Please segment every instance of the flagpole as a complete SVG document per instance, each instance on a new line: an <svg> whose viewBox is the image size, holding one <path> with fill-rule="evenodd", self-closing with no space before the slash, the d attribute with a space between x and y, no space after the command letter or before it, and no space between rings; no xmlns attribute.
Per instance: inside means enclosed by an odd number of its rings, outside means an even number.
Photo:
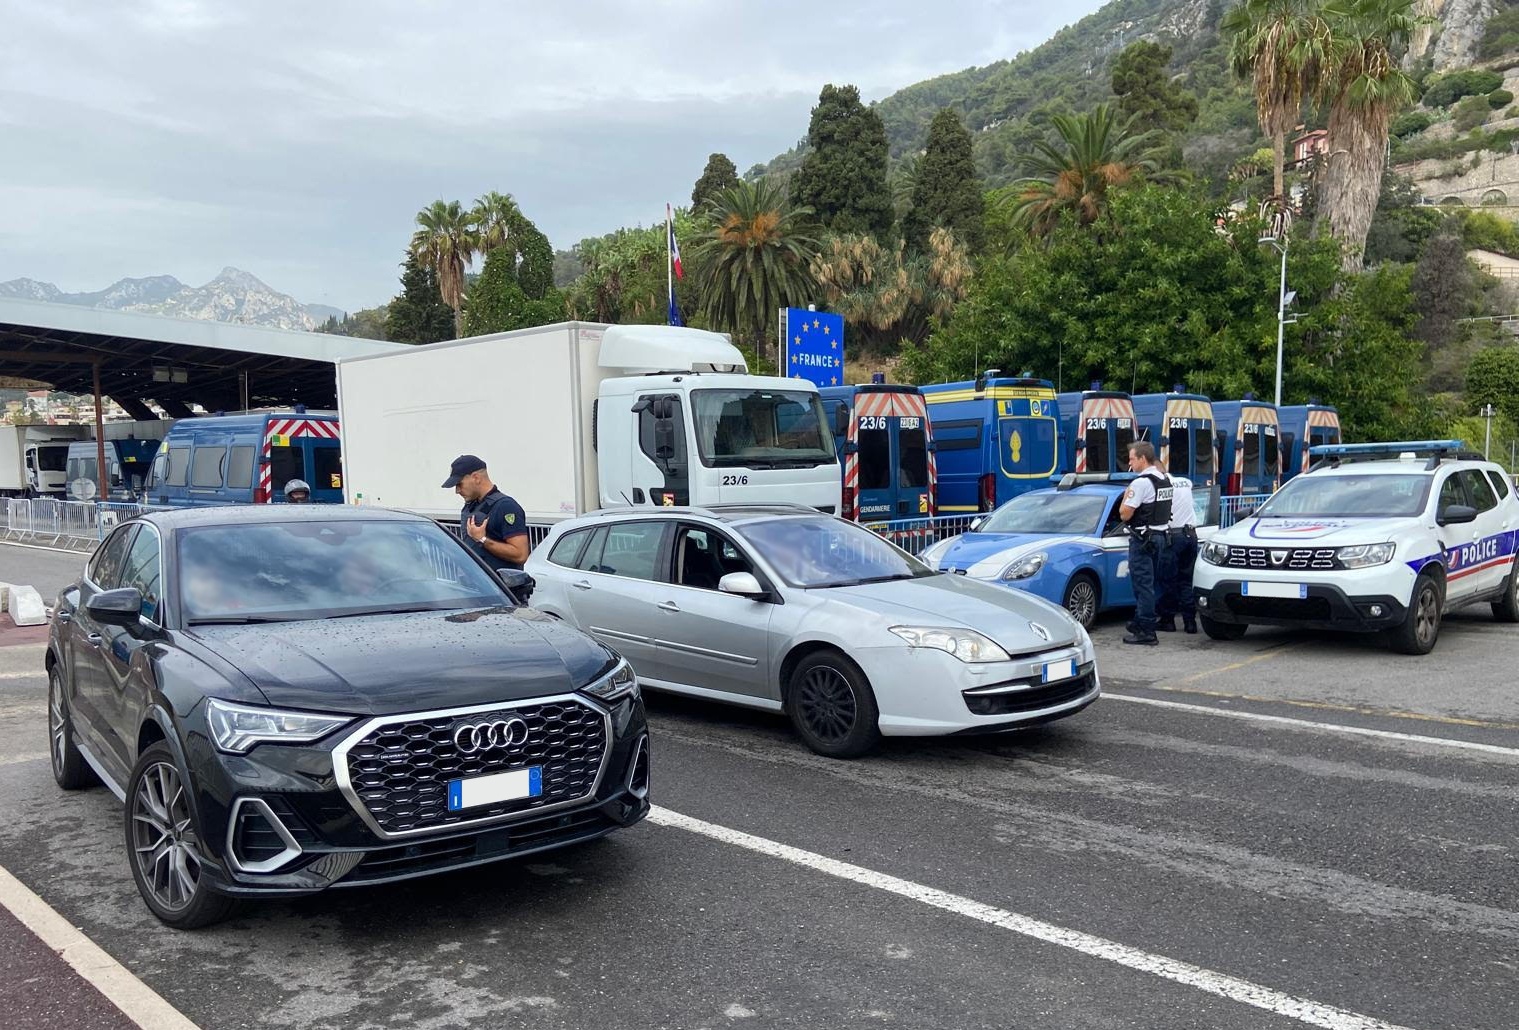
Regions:
<svg viewBox="0 0 1519 1030"><path fill-rule="evenodd" d="M672 248L673 232L673 217L670 205L667 201L667 230L666 234L667 248L667 310L674 310L673 289L673 252Z"/></svg>

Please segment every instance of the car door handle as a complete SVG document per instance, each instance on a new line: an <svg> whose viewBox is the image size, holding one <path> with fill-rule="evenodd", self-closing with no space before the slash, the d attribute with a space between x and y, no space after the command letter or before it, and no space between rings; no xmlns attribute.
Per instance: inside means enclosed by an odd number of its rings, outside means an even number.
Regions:
<svg viewBox="0 0 1519 1030"><path fill-rule="evenodd" d="M102 643L103 639L101 635L92 633L87 635L86 639L90 646L98 648Z"/></svg>
<svg viewBox="0 0 1519 1030"><path fill-rule="evenodd" d="M681 612L679 605L672 601L667 601L661 603L657 606L660 610L670 612Z"/></svg>
<svg viewBox="0 0 1519 1030"><path fill-rule="evenodd" d="M587 581L577 581L571 584L575 588L579 590L588 590L592 589L592 585Z"/></svg>

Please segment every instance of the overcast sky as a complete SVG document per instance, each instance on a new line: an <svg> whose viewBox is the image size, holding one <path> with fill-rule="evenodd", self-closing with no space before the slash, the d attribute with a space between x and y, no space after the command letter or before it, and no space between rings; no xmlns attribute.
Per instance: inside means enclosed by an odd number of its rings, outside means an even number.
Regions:
<svg viewBox="0 0 1519 1030"><path fill-rule="evenodd" d="M624 225L662 221L664 202L685 203L709 153L726 152L742 172L804 137L810 109L823 83L855 83L870 101L923 78L1014 56L1100 6L1102 0L849 0L654 0L473 4L403 0L325 0L288 3L179 0L118 0L109 4L0 0L0 281L24 276L55 283L66 291L99 289L124 276L170 274L198 286L231 264L302 300L352 310L382 302L397 291L398 264L417 210L438 197L468 202L491 188L511 193L558 249Z"/></svg>

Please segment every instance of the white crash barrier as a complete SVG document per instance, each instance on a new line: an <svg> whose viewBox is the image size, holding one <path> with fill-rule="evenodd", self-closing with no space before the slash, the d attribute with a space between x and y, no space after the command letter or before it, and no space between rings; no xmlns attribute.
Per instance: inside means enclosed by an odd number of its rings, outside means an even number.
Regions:
<svg viewBox="0 0 1519 1030"><path fill-rule="evenodd" d="M25 585L12 585L7 592L6 609L15 625L20 626L30 626L45 625L47 618L47 613L40 594L35 588Z"/></svg>

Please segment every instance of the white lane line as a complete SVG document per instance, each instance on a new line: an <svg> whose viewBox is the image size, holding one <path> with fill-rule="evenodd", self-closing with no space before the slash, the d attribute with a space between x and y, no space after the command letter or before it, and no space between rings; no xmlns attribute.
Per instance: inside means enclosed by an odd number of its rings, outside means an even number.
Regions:
<svg viewBox="0 0 1519 1030"><path fill-rule="evenodd" d="M98 946L4 868L0 866L0 903L142 1030L197 1030L196 1025Z"/></svg>
<svg viewBox="0 0 1519 1030"><path fill-rule="evenodd" d="M1445 747L1519 758L1519 749L1472 741L1405 733L1233 710L1116 693L1104 691L1104 698L1164 708L1292 727Z"/></svg>
<svg viewBox="0 0 1519 1030"><path fill-rule="evenodd" d="M1244 980L1035 919L926 886L654 806L648 818L652 823L684 830L934 907L955 914L1194 988L1219 997L1267 1011L1325 1030L1408 1030L1395 1024L1306 999L1299 998Z"/></svg>
<svg viewBox="0 0 1519 1030"><path fill-rule="evenodd" d="M11 680L32 678L37 679L45 678L45 674L41 669L29 671L18 671L0 672L0 680Z"/></svg>
<svg viewBox="0 0 1519 1030"><path fill-rule="evenodd" d="M25 752L16 754L0 755L0 767L32 762L51 758L48 752Z"/></svg>

